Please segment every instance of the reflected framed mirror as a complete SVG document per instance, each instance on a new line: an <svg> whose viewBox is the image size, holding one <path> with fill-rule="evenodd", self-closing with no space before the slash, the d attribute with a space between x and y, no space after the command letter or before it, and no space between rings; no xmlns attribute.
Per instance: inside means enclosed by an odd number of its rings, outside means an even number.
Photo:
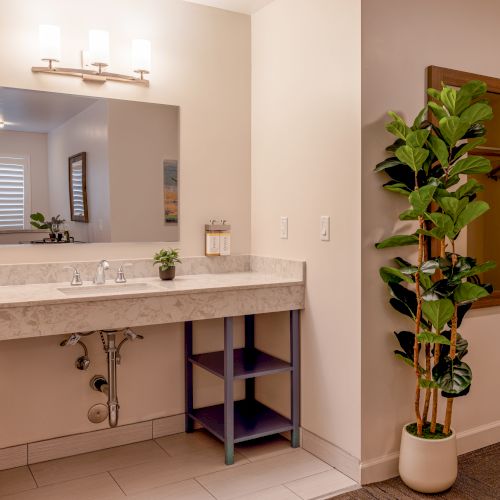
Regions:
<svg viewBox="0 0 500 500"><path fill-rule="evenodd" d="M457 240L457 252L461 254L472 255L480 262L491 260L497 261L497 267L482 274L481 281L491 283L495 289L491 295L475 302L473 307L478 308L496 306L500 306L500 140L500 79L488 76L435 66L428 66L427 71L427 87L441 89L441 82L452 87L459 87L472 80L480 80L486 83L487 87L486 97L493 110L494 118L486 123L487 132L486 142L469 153L479 155L489 159L493 170L488 174L480 174L472 176L484 185L484 190L476 195L478 199L486 201L490 206L490 210L482 217L472 222ZM430 249L432 255L439 255L438 245ZM430 121L435 119L431 114Z"/></svg>
<svg viewBox="0 0 500 500"><path fill-rule="evenodd" d="M69 184L70 212L72 221L89 223L87 196L86 163L86 152L81 152L68 158Z"/></svg>

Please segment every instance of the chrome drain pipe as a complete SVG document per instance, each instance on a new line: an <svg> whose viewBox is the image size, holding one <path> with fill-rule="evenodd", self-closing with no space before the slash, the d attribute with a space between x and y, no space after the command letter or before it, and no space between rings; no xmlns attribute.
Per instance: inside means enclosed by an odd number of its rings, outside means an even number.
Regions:
<svg viewBox="0 0 500 500"><path fill-rule="evenodd" d="M107 379L100 375L94 376L90 383L92 389L106 394L108 398L107 406L109 411L108 418L110 427L116 427L118 423L119 411L119 406L117 390L117 366L121 360L120 349L125 342L143 338L142 335L136 334L129 329L123 330L103 330L99 332L101 336L102 343L107 356L107 362L108 374ZM117 346L116 339L116 335L121 332L124 332L124 338Z"/></svg>

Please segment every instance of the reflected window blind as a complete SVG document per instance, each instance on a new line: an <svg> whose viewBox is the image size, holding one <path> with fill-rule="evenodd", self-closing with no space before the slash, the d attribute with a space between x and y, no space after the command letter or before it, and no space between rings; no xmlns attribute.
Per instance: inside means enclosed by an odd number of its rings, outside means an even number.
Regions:
<svg viewBox="0 0 500 500"><path fill-rule="evenodd" d="M20 155L0 155L0 230L17 229L24 229L30 208L29 204L28 185L29 180L28 163L28 158Z"/></svg>

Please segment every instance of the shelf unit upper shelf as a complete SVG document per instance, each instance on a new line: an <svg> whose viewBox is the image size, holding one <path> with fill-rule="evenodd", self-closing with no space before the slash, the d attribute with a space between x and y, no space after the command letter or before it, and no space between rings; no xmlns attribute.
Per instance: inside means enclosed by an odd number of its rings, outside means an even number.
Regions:
<svg viewBox="0 0 500 500"><path fill-rule="evenodd" d="M282 360L267 354L254 348L241 348L234 350L234 379L244 379L258 377L292 370L291 364ZM188 358L190 362L201 367L219 377L224 378L224 351L215 352L192 355Z"/></svg>

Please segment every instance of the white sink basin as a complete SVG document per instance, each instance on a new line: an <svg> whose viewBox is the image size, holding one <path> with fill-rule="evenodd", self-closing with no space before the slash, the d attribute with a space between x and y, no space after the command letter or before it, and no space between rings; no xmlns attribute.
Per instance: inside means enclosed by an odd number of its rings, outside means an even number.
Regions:
<svg viewBox="0 0 500 500"><path fill-rule="evenodd" d="M114 294L122 292L127 293L144 291L152 288L149 283L123 283L119 284L113 283L114 284L92 285L71 286L58 288L59 291L67 295L79 296L84 295L107 294Z"/></svg>

